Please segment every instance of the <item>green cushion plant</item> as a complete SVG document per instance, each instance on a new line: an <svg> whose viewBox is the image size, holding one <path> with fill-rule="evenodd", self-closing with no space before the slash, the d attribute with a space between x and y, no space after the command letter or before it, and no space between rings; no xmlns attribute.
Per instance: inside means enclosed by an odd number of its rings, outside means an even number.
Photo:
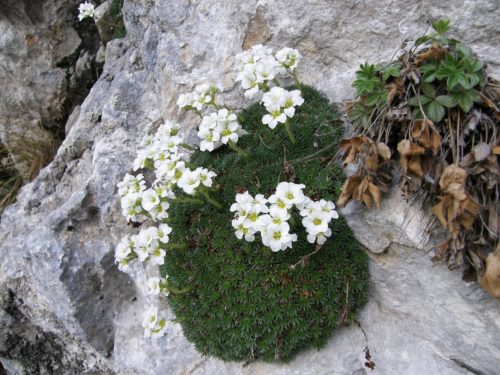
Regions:
<svg viewBox="0 0 500 375"><path fill-rule="evenodd" d="M123 214L141 227L139 234L124 237L117 246L115 256L119 269L127 272L136 260L160 265L161 277L148 278L148 295L166 296L186 337L193 342L200 352L226 360L243 360L288 361L301 349L321 346L335 329L353 320L357 309L366 302L368 282L367 258L343 219L339 219L332 200L338 198L343 173L335 158L343 128L334 109L325 97L312 88L299 84L295 69L301 57L297 50L285 47L272 56L272 49L258 45L236 56L239 81L247 98L262 96L261 104L255 104L238 114L216 102L222 87L206 83L196 86L193 92L180 94L176 104L182 109L192 111L202 118L197 134L201 140L199 150L183 143L179 134L180 126L167 121L158 127L155 135L144 137L132 168L145 172L133 176L128 173L118 185ZM155 338L163 336L168 328L166 317L154 302L147 308L142 323L145 335ZM284 90L277 77L295 79L295 89ZM188 161L181 149L194 151Z"/></svg>
<svg viewBox="0 0 500 375"><path fill-rule="evenodd" d="M261 119L266 112L262 105L255 104L239 114L238 121L249 133L237 143L250 154L245 158L227 148L222 148L211 153L195 152L190 162L217 172L216 191L211 194L222 204L221 209L209 204L173 203L171 209L172 242L187 244L187 249L166 252L165 264L161 268L162 277L168 275L171 292L168 299L187 338L193 342L199 351L226 360L250 360L255 359L287 361L300 349L312 346L320 347L336 328L354 317L354 312L366 302L368 279L367 260L344 220L335 220L331 226L333 235L316 254L307 257L315 248L306 241L305 230L301 227L299 216L291 223L292 231L298 234L299 239L290 250L275 253L257 241L250 243L237 239L231 226L232 214L229 210L236 193L247 190L252 194L267 194L272 192L280 180L295 181L306 185L306 196L337 199L343 175L342 171L332 158L343 132L336 113L326 98L310 87L301 87L305 102L290 121L290 126L297 140L296 144L291 143L283 126L272 130L261 124Z"/></svg>

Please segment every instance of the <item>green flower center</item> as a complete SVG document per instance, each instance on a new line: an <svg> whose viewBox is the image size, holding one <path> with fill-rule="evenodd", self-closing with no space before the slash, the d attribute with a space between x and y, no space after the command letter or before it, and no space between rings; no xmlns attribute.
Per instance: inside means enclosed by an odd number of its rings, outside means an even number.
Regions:
<svg viewBox="0 0 500 375"><path fill-rule="evenodd" d="M257 213L250 213L252 214L248 215L248 219L253 222L255 222L256 221L258 217Z"/></svg>

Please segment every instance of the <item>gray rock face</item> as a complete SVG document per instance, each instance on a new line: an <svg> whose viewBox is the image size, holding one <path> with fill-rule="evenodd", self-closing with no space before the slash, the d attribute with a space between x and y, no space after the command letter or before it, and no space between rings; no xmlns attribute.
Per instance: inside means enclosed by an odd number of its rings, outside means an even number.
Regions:
<svg viewBox="0 0 500 375"><path fill-rule="evenodd" d="M207 80L222 82L227 89L225 101L241 108L245 103L234 83L233 58L246 43L263 42L278 48L284 46L300 48L305 58L298 72L304 81L324 91L332 101L339 101L352 95L350 84L358 65L365 61L376 62L389 59L404 39L424 31L428 18L448 15L454 23L454 35L470 43L497 76L500 70L497 27L500 5L494 0L438 2L330 2L276 1L186 2L135 0L125 2L124 11L128 37L108 43L104 71L83 104L75 110L67 124L68 134L54 161L30 184L24 187L16 204L5 210L0 222L0 362L9 373L232 374L366 374L364 348L368 346L378 374L434 374L497 373L500 360L500 303L491 299L476 284L465 284L458 275L439 265L433 267L427 253L397 243L418 246L417 218L402 228L407 207L404 202L388 205L391 215L348 207L355 234L374 250L390 247L385 253L371 256L372 289L369 302L358 319L363 330L356 326L341 329L322 350L302 353L288 365L226 363L200 355L182 334L180 326L172 323L165 338L152 342L143 338L140 322L145 302L145 279L156 270L136 267L130 276L120 273L113 263L114 246L122 235L134 232L121 215L115 185L131 167L138 141L148 130L166 118L184 123L184 136L190 141L195 120L188 116L179 117L175 103L178 95ZM396 195L389 202L399 201Z"/></svg>
<svg viewBox="0 0 500 375"><path fill-rule="evenodd" d="M15 161L18 152L16 146L19 138L35 141L47 141L48 134L40 128L48 129L52 133L64 132L64 120L75 102L82 101L88 92L87 84L95 82L95 44L98 39L95 26L91 22L89 30L77 23L75 16L78 0L65 1L61 0L44 1L26 0L21 1L5 0L0 2L0 80L3 89L0 95L0 139L13 155ZM18 169L26 167L18 163Z"/></svg>

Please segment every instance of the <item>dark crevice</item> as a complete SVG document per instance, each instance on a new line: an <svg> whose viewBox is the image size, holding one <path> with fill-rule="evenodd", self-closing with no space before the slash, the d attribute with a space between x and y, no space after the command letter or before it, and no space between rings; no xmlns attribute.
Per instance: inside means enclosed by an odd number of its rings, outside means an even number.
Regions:
<svg viewBox="0 0 500 375"><path fill-rule="evenodd" d="M82 22L78 21L78 2L74 1L74 5L67 7L66 14L60 14L56 26L48 23L45 7L35 0L23 0L20 8L13 6L14 0L0 0L0 18L9 19L14 26L19 24L34 25L39 29L52 28L56 30L70 26L75 29L81 40L80 44L72 54L63 58L56 62L54 68L61 68L65 73L65 84L61 107L49 118L44 118L39 125L46 133L46 139L53 145L46 155L45 141L35 140L33 145L38 155L42 153L45 160L41 163L29 160L24 164L43 167L52 161L59 146L65 138L66 124L74 109L83 102L102 72L103 63L95 60L101 44L99 32L93 19L84 19ZM14 202L18 191L23 185L35 178L39 170L36 170L27 177L19 157L11 158L13 140L4 145L0 143L0 215L5 207ZM23 137L17 141L21 144L26 142ZM99 5L102 1L94 1L95 6ZM34 156L28 153L28 158Z"/></svg>
<svg viewBox="0 0 500 375"><path fill-rule="evenodd" d="M460 367L465 369L473 374L478 375L487 375L486 373L473 367L469 365L463 361L457 358L453 357L452 357L449 359L456 363Z"/></svg>

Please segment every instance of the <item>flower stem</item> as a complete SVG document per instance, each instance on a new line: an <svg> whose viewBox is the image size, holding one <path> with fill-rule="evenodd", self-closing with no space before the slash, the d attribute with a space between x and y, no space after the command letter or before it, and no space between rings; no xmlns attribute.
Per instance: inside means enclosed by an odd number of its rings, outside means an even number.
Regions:
<svg viewBox="0 0 500 375"><path fill-rule="evenodd" d="M168 244L164 245L164 248L170 250L182 250L187 249L187 245L183 243L166 243Z"/></svg>
<svg viewBox="0 0 500 375"><path fill-rule="evenodd" d="M95 21L111 27L116 28L123 26L123 22L115 23L105 21L103 18L95 18Z"/></svg>
<svg viewBox="0 0 500 375"><path fill-rule="evenodd" d="M180 146L188 150L192 151L196 151L197 149L197 148L193 146L186 143L180 143Z"/></svg>
<svg viewBox="0 0 500 375"><path fill-rule="evenodd" d="M174 200L175 202L183 204L204 204L204 201L200 199L194 198L185 197L181 198L177 197Z"/></svg>
<svg viewBox="0 0 500 375"><path fill-rule="evenodd" d="M201 185L198 189L199 192L204 196L206 200L217 208L220 209L222 209L222 205L216 200L212 198L206 189L202 186Z"/></svg>
<svg viewBox="0 0 500 375"><path fill-rule="evenodd" d="M295 70L292 74L292 76L294 80L296 86L301 92L302 95L302 85L300 81L299 81Z"/></svg>
<svg viewBox="0 0 500 375"><path fill-rule="evenodd" d="M232 150L237 152L245 158L248 158L249 156L249 154L245 151L239 147L231 140L229 140L228 145Z"/></svg>
<svg viewBox="0 0 500 375"><path fill-rule="evenodd" d="M289 138L292 144L296 144L296 140L290 126L288 119L285 122L285 127Z"/></svg>

